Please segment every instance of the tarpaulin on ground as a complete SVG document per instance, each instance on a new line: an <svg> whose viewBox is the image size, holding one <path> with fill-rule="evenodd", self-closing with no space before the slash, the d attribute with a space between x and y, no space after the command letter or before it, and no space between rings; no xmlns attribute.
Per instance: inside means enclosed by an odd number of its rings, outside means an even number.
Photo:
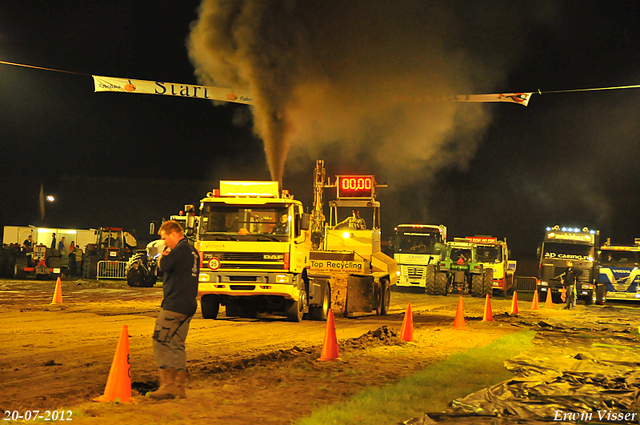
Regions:
<svg viewBox="0 0 640 425"><path fill-rule="evenodd" d="M535 325L537 332L534 342L535 348L505 362L505 367L517 375L513 378L463 398L452 401L446 411L429 413L424 417L414 418L404 423L414 425L431 423L462 424L504 424L519 423L530 424L574 422L613 423L640 423L640 365L638 331L638 319L632 315L627 318L621 318L602 309L602 313L590 314L577 326L569 327L560 323L539 322Z"/></svg>

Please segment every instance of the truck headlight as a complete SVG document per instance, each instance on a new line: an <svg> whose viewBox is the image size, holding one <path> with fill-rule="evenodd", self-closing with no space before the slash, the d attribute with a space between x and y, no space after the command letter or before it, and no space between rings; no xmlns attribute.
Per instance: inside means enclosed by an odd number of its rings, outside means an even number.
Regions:
<svg viewBox="0 0 640 425"><path fill-rule="evenodd" d="M278 274L280 275L276 275L275 281L277 282L275 283L287 283L289 282L289 278L288 275L282 275Z"/></svg>
<svg viewBox="0 0 640 425"><path fill-rule="evenodd" d="M397 269L396 274L399 278L401 276L401 272L402 271L398 270Z"/></svg>
<svg viewBox="0 0 640 425"><path fill-rule="evenodd" d="M208 282L210 281L210 277L209 274L206 274L203 273L199 274L199 282Z"/></svg>

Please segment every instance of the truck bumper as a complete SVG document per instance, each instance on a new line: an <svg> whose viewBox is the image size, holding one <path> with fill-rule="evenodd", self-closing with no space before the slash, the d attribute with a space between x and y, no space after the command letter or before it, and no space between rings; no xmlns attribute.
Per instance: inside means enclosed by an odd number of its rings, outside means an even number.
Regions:
<svg viewBox="0 0 640 425"><path fill-rule="evenodd" d="M199 279L198 297L209 294L234 297L249 297L262 296L281 297L291 300L297 300L301 290L299 286L299 281L294 274L286 273L248 274L238 275L224 275L205 272L201 272Z"/></svg>

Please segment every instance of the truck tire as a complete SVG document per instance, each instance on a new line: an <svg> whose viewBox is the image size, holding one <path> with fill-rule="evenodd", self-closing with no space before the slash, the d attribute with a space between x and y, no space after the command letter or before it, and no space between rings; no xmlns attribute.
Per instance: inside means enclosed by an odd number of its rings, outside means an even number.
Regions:
<svg viewBox="0 0 640 425"><path fill-rule="evenodd" d="M442 295L446 296L448 292L447 287L448 280L448 276L446 272L437 272L435 276L435 295Z"/></svg>
<svg viewBox="0 0 640 425"><path fill-rule="evenodd" d="M210 294L201 296L201 312L204 319L216 319L219 313L220 302L217 296L213 294Z"/></svg>
<svg viewBox="0 0 640 425"><path fill-rule="evenodd" d="M607 292L606 285L598 285L596 291L596 304L599 305L604 305L606 302L607 296Z"/></svg>
<svg viewBox="0 0 640 425"><path fill-rule="evenodd" d="M381 279L381 301L378 315L387 315L388 313L391 301L391 290L389 282L387 279Z"/></svg>
<svg viewBox="0 0 640 425"><path fill-rule="evenodd" d="M299 290L299 295L298 299L294 301L290 300L287 301L287 308L286 310L287 320L293 322L301 322L304 315L303 311L304 307L305 293L302 289L300 292Z"/></svg>
<svg viewBox="0 0 640 425"><path fill-rule="evenodd" d="M230 318L233 317L238 317L239 315L239 308L236 304L230 303L226 305L225 310L225 315Z"/></svg>
<svg viewBox="0 0 640 425"><path fill-rule="evenodd" d="M435 282L436 278L436 271L434 265L428 265L426 270L426 274L425 279L426 279L425 290L426 295L436 295L436 286Z"/></svg>
<svg viewBox="0 0 640 425"><path fill-rule="evenodd" d="M322 321L326 321L328 316L329 310L331 306L331 290L329 285L326 281L322 283L322 297L321 301L320 306L316 306L310 307L309 315L311 320Z"/></svg>

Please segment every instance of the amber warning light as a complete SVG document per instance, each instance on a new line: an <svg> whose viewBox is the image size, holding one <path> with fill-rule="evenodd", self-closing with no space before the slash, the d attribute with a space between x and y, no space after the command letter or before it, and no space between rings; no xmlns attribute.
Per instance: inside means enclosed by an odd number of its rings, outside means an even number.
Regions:
<svg viewBox="0 0 640 425"><path fill-rule="evenodd" d="M337 176L337 180L336 184L337 188L337 198L373 198L375 191L375 180L374 176Z"/></svg>

